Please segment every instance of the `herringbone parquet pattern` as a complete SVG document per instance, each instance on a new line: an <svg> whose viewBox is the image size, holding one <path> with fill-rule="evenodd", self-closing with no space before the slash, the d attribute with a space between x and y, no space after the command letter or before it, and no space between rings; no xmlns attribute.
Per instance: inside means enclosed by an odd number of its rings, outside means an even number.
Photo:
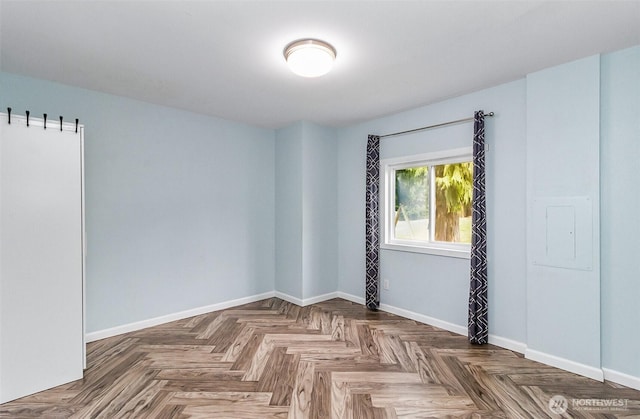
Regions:
<svg viewBox="0 0 640 419"><path fill-rule="evenodd" d="M600 383L533 362L511 352L491 345L471 346L464 337L383 312L370 312L360 305L338 299L302 308L274 298L231 309L207 314L91 343L88 347L88 365L84 379L0 406L0 417L23 418L258 418L434 418L453 417L476 418L555 418L548 406L551 396L562 395L568 399L625 399L626 406L617 410L600 406L591 410L569 403L564 417L604 418L619 417L640 417L640 392L610 383Z"/></svg>

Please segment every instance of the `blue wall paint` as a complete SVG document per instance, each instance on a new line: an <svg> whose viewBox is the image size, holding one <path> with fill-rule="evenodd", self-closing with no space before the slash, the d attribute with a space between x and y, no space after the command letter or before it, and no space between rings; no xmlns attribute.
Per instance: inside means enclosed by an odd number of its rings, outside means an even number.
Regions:
<svg viewBox="0 0 640 419"><path fill-rule="evenodd" d="M302 257L303 245L303 166L302 153L303 123L299 122L276 132L276 200L275 204L276 224L276 265L275 290L302 299L303 295L302 281L303 273L303 261Z"/></svg>
<svg viewBox="0 0 640 419"><path fill-rule="evenodd" d="M28 108L35 117L47 112L52 118L63 114L68 121L78 117L86 127L85 139L87 259L87 331L91 332L193 308L274 290L274 132L266 130L114 96L0 72L0 106L4 109L10 105L16 115Z"/></svg>
<svg viewBox="0 0 640 419"><path fill-rule="evenodd" d="M600 283L599 260L599 149L600 56L594 56L527 75L527 200L528 204L527 255L527 349L566 359L596 368L600 368ZM536 201L541 201L549 197L587 197L593 212L589 218L592 231L583 230L576 222L575 239L577 253L581 246L592 247L587 270L545 266L536 261L536 249L553 249L553 238L538 243L534 229L545 228L544 213L536 214L533 210Z"/></svg>
<svg viewBox="0 0 640 419"><path fill-rule="evenodd" d="M579 63L570 63L556 69L566 81L546 92L539 90L527 97L527 80L522 80L338 130L338 170L339 290L362 298L364 286L364 177L366 138L369 133L383 134L468 116L477 108L497 112L497 117L487 119L487 194L488 198L490 334L529 344L535 349L593 366L600 366L598 325L602 317L602 366L636 377L640 376L640 340L634 331L640 320L636 301L640 293L635 255L640 253L637 241L629 232L640 230L634 211L638 207L637 196L628 192L635 189L636 162L639 158L640 120L640 47L603 55L601 80L599 84L597 57L590 57L586 71ZM563 293L556 305L563 313L548 309L554 304L538 305L527 314L527 265L526 224L527 165L542 159L538 169L545 170L552 145L534 141L527 143L527 98L542 108L555 110L550 122L559 126L546 132L569 135L570 148L558 154L561 163L579 166L584 175L559 182L548 179L548 189L531 189L541 193L598 195L598 183L602 192L602 307L598 301L597 278L570 287L570 297ZM381 277L391 279L391 290L382 292L382 302L466 327L468 261L441 257L382 250ZM427 131L432 138L419 134L383 140L381 150L383 158L460 146L458 135L466 135L464 126ZM585 117L572 114L576 106L583 106L585 101L589 102L586 154L580 157L590 161L586 169L576 162L574 147L582 144L580 131L585 125ZM566 330L579 328L587 328L579 337L582 347L565 339ZM540 301L549 301L543 287L533 285L531 292ZM568 87L580 76L590 79L587 87ZM592 306L578 319L571 316L585 303ZM602 156L598 163L598 127L601 122ZM596 249L592 275L599 273ZM555 79L559 75L550 73L534 75ZM534 157L527 160L527 145ZM563 328L552 326L559 318ZM531 339L528 343L527 328L531 328ZM571 123L561 122L569 114ZM593 216L598 220L598 207ZM597 167L601 164L600 178Z"/></svg>
<svg viewBox="0 0 640 419"><path fill-rule="evenodd" d="M336 291L337 287L337 195L336 191L337 177L337 151L335 130L308 122L298 122L288 127L278 130L276 136L276 290L300 299L304 299Z"/></svg>
<svg viewBox="0 0 640 419"><path fill-rule="evenodd" d="M87 224L89 237L88 308L89 332L164 314L275 289L303 298L337 289L330 279L331 264L337 265L338 290L362 297L364 278L364 177L366 137L368 133L386 133L468 116L479 107L498 114L487 122L487 184L489 223L490 333L527 343L526 290L526 80L520 80L442 102L336 130L302 122L275 132L53 83L0 73L0 106L54 115L80 118L87 126ZM640 250L631 231L638 231L637 196L633 194L640 133L640 46L601 57L601 111L602 275L602 366L640 377L640 342L634 330L640 321L636 301L640 293L635 256ZM392 280L390 292L382 292L383 302L466 327L468 260L383 251L382 275ZM325 262L329 267L306 284L302 279L303 214L322 214L328 217L304 228L331 228L331 187L336 191L335 229L339 254L331 254L330 244L310 252L313 264ZM428 132L431 137L409 136L383 141L383 156L388 157L447 148L469 134L471 127L464 125ZM303 197L302 182L322 190L323 198ZM239 230L228 227L241 218L248 228ZM332 232L327 233L319 243L330 243ZM535 328L546 320L528 319ZM580 361L580 353L571 352L567 357ZM282 228L293 218L295 229ZM302 176L304 163L308 165L306 182ZM320 181L319 173L326 169L327 179ZM312 160L316 152L322 153L322 159ZM241 205L224 205L233 199ZM331 146L332 132L338 141ZM330 202L320 209L321 200Z"/></svg>
<svg viewBox="0 0 640 419"><path fill-rule="evenodd" d="M640 324L640 312L638 308L640 293L640 269L637 261L640 250L638 209L640 205L638 190L638 170L640 158L640 46L602 56L601 65L601 215L601 282L602 336L602 366L611 369L640 377L640 335L637 331Z"/></svg>
<svg viewBox="0 0 640 419"><path fill-rule="evenodd" d="M336 134L334 129L320 126L309 122L303 122L303 152L302 156L303 166L302 182L303 204L303 299L337 291L337 197L336 186L338 182L337 177L337 155Z"/></svg>
<svg viewBox="0 0 640 419"><path fill-rule="evenodd" d="M364 271L364 183L366 139L368 134L384 134L471 116L475 110L496 111L497 117L487 119L488 169L487 174L490 298L490 325L492 334L522 342L526 340L525 301L525 130L525 80L521 80L435 104L338 130L338 171L339 287L341 291L358 296L363 296ZM390 290L381 292L381 302L466 327L469 272L469 260L384 250L381 253L381 276L390 280ZM462 147L471 145L473 128L472 122L405 136L382 139L381 157L385 158Z"/></svg>

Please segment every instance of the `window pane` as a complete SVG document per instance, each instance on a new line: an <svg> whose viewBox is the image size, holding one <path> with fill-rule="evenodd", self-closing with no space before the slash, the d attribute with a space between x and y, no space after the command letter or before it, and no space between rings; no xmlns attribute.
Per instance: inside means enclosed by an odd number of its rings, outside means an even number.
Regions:
<svg viewBox="0 0 640 419"><path fill-rule="evenodd" d="M427 241L429 240L429 224L428 226L429 212L428 204L429 198L429 168L425 166L420 167L413 167L395 171L395 217L393 221L394 237L397 239Z"/></svg>
<svg viewBox="0 0 640 419"><path fill-rule="evenodd" d="M434 236L436 241L462 243L471 243L471 207L473 187L473 165L471 161L462 163L439 165L435 166L435 189L436 201L435 232Z"/></svg>

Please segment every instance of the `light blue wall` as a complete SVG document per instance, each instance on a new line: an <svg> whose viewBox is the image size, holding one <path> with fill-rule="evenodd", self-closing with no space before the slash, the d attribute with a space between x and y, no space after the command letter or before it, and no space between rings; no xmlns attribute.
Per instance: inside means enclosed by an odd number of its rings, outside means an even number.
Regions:
<svg viewBox="0 0 640 419"><path fill-rule="evenodd" d="M367 134L383 134L469 116L477 109L496 112L496 117L487 119L487 200L489 243L489 299L490 334L530 345L532 349L595 367L599 366L640 378L640 337L635 331L640 321L637 301L640 296L640 284L635 256L640 253L639 243L633 232L638 231L636 170L640 155L640 46L602 56L589 58L540 72L525 79L338 130L338 211L339 251L338 264L339 290L359 297L364 297L364 171ZM584 279L556 277L545 272L541 281L537 271L531 274L529 297L534 300L527 311L527 258L533 255L526 242L528 187L531 194L568 195L590 195L596 203L593 209L594 251L592 268ZM467 318L468 260L382 250L381 256L381 278L390 280L390 291L382 291L381 302L465 327ZM470 144L470 127L456 126L412 135L382 140L381 153L383 158L438 150ZM527 118L545 128L548 136L530 132L531 140L527 140ZM564 165L563 172L551 173L550 168ZM599 192L601 196L601 216L598 207ZM527 164L531 169L527 185ZM558 292L557 284L564 282L563 288ZM597 242L601 230L602 243Z"/></svg>
<svg viewBox="0 0 640 419"><path fill-rule="evenodd" d="M337 290L363 298L364 285L364 178L366 135L382 134L469 116L476 110L495 111L497 116L487 119L487 187L490 323L490 334L527 344L527 326L543 331L548 318L527 318L526 298L527 80L523 79L442 102L336 130L300 122L276 132L53 83L0 73L0 108L11 106L18 115L28 108L35 114L64 115L68 119L79 117L86 126L88 264L87 287L88 332L276 289L301 299ZM640 293L635 257L640 251L634 232L639 230L635 181L640 139L640 47L601 56L601 131L601 272L602 366L640 377L637 299ZM382 277L391 280L391 290L382 293L382 302L466 327L469 260L386 251L382 251ZM383 158L471 145L471 124L465 124L382 141ZM575 349L560 354L579 361L592 362ZM545 151L529 143L533 153L543 155ZM581 92L563 92L569 98Z"/></svg>
<svg viewBox="0 0 640 419"><path fill-rule="evenodd" d="M275 290L297 298L303 299L303 260L302 256L303 248L303 164L302 153L303 123L299 122L276 131L276 153L275 157L276 175L276 199L275 203L276 225L276 264Z"/></svg>
<svg viewBox="0 0 640 419"><path fill-rule="evenodd" d="M384 134L472 116L474 111L480 109L497 112L495 117L486 119L486 141L489 146L487 157L487 188L490 318L491 334L521 342L526 339L525 300L525 117L525 80L520 80L493 88L339 130L338 175L339 291L362 297L364 288L364 217L365 155L367 134ZM381 254L381 278L390 280L390 290L381 292L381 302L461 326L466 327L469 280L469 260L438 256L383 250ZM467 123L405 136L383 139L381 143L381 157L386 158L472 145L473 123Z"/></svg>
<svg viewBox="0 0 640 419"><path fill-rule="evenodd" d="M273 290L274 286L274 135L273 131L109 95L4 73L0 73L0 109L12 106L14 114L23 114L27 108L37 117L46 112L51 119L63 114L67 121L77 118L87 127L85 136L87 259L87 332L94 331Z"/></svg>
<svg viewBox="0 0 640 419"><path fill-rule="evenodd" d="M601 285L602 333L602 366L640 378L640 334L638 330L640 323L639 299L640 295L640 269L637 262L640 251L640 219L637 214L640 204L638 181L640 154L640 46L602 56L601 65L601 183Z"/></svg>
<svg viewBox="0 0 640 419"><path fill-rule="evenodd" d="M336 187L338 183L337 174L337 153L336 134L334 129L320 126L309 122L303 122L303 152L302 156L303 166L303 285L303 298L309 298L337 291L337 194Z"/></svg>
<svg viewBox="0 0 640 419"><path fill-rule="evenodd" d="M594 56L527 75L527 192L528 212L527 249L527 339L528 351L536 351L596 368L600 368L600 282L599 259L599 125L600 90L600 56ZM579 255L582 249L589 249L588 262L578 267L557 265L565 262L560 252L549 254L558 244L557 240L536 230L546 229L547 212L534 212L534 205L571 209L571 206L557 207L557 198L565 199L571 197L585 197L593 213L585 214L589 223L580 223L581 210L576 205L576 220L570 218L560 228L574 229L575 255ZM546 252L553 261L542 262L540 256Z"/></svg>
<svg viewBox="0 0 640 419"><path fill-rule="evenodd" d="M336 190L337 178L337 151L335 130L304 121L276 131L276 273L275 290L298 299L305 299L337 291L337 194Z"/></svg>

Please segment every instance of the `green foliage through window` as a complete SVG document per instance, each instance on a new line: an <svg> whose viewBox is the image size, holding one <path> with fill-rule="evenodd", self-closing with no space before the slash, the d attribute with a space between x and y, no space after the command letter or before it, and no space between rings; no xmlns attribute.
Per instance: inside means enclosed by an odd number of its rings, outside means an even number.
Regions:
<svg viewBox="0 0 640 419"><path fill-rule="evenodd" d="M419 166L400 169L395 169L395 216L393 221L394 235L396 239L421 240L429 240L431 223L436 225L433 234L434 241L465 243L470 243L470 223L473 182L473 165L470 161L466 162L428 166ZM430 193L432 187L435 193L435 219L431 221L430 206Z"/></svg>

